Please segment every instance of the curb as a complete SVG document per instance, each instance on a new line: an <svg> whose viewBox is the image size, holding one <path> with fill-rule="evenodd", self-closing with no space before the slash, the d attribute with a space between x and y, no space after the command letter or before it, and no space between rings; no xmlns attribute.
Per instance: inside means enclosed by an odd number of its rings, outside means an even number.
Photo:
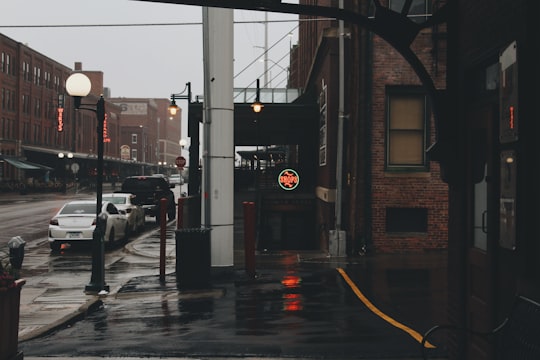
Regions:
<svg viewBox="0 0 540 360"><path fill-rule="evenodd" d="M103 304L102 300L97 297L88 300L82 305L76 311L61 318L48 325L38 328L29 332L18 337L19 343L43 336L52 332L58 329L66 326L80 320L84 319L87 315L100 308Z"/></svg>

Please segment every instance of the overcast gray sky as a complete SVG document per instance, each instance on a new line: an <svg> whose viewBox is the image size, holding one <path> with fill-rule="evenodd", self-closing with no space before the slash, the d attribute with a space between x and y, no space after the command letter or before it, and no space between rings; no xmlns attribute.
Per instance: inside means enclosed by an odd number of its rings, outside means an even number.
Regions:
<svg viewBox="0 0 540 360"><path fill-rule="evenodd" d="M25 0L21 1L3 1L0 13L0 33L22 43L62 64L72 68L77 61L82 62L84 70L104 71L104 84L111 89L112 97L168 98L171 93L182 92L186 82L191 82L194 95L203 94L203 80L201 7L143 2L128 0ZM265 43L265 12L235 10L234 32L235 74L242 73L235 78L235 87L253 87L257 76L263 81L264 61L257 61L245 70L250 63L263 55ZM270 71L268 79L276 78L271 83L272 87L285 87L286 68L289 63L289 47L297 43L297 21L283 21L299 19L297 15L268 13L268 68L277 63ZM8 26L44 25L164 24L176 25L149 26L33 27L12 27Z"/></svg>

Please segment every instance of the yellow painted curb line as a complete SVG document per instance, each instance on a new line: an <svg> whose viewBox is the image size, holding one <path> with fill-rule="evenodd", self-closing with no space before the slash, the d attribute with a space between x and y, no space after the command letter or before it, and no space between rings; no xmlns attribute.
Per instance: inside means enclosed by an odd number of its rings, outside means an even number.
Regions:
<svg viewBox="0 0 540 360"><path fill-rule="evenodd" d="M423 336L416 331L401 323L395 320L381 311L366 298L356 285L342 268L337 268L337 270L353 291L360 300L365 304L368 309L381 318L390 324L404 331L414 338L414 339L420 343L422 342L422 338ZM437 347L428 342L426 342L425 347L430 348L434 348Z"/></svg>

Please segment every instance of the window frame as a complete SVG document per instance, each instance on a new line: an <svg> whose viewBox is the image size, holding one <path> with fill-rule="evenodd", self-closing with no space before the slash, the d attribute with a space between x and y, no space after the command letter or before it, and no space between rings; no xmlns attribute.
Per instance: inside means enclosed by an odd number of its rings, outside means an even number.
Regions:
<svg viewBox="0 0 540 360"><path fill-rule="evenodd" d="M414 1L423 1L424 5L424 11L422 14L410 13L406 15L414 22L417 23L422 23L428 20L432 16L433 10L432 0L411 0ZM405 4L406 0L388 0L388 8L393 11L400 13L402 12L403 5ZM402 6L398 8L395 2L403 2ZM411 2L411 10L413 9L413 5Z"/></svg>
<svg viewBox="0 0 540 360"><path fill-rule="evenodd" d="M385 99L385 171L394 172L424 172L429 171L429 163L426 152L430 131L431 108L427 94L421 86L387 86L386 90ZM391 101L393 97L403 97L406 96L415 96L423 98L423 109L424 111L422 139L422 160L420 164L390 164L390 158L391 134L393 131L390 127L391 105ZM398 132L398 129L393 130Z"/></svg>

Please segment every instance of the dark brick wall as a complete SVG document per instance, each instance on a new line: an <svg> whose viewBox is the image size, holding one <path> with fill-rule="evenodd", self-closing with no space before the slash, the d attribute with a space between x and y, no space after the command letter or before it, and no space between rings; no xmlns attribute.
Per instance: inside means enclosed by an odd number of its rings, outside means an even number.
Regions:
<svg viewBox="0 0 540 360"><path fill-rule="evenodd" d="M440 169L436 162L429 162L429 170L425 172L404 172L399 174L385 171L386 141L386 87L394 85L407 86L421 86L419 79L408 63L397 51L378 36L373 37L373 65L372 150L371 154L372 168L372 237L373 247L376 252L419 251L424 250L443 249L447 247L448 187L440 178ZM446 28L424 30L419 34L412 46L416 54L434 79L437 88L444 88L446 64L445 60L446 46L445 41L435 41ZM428 224L427 233L386 233L386 210L388 208L427 208ZM429 126L427 147L435 141L435 126L433 118Z"/></svg>

